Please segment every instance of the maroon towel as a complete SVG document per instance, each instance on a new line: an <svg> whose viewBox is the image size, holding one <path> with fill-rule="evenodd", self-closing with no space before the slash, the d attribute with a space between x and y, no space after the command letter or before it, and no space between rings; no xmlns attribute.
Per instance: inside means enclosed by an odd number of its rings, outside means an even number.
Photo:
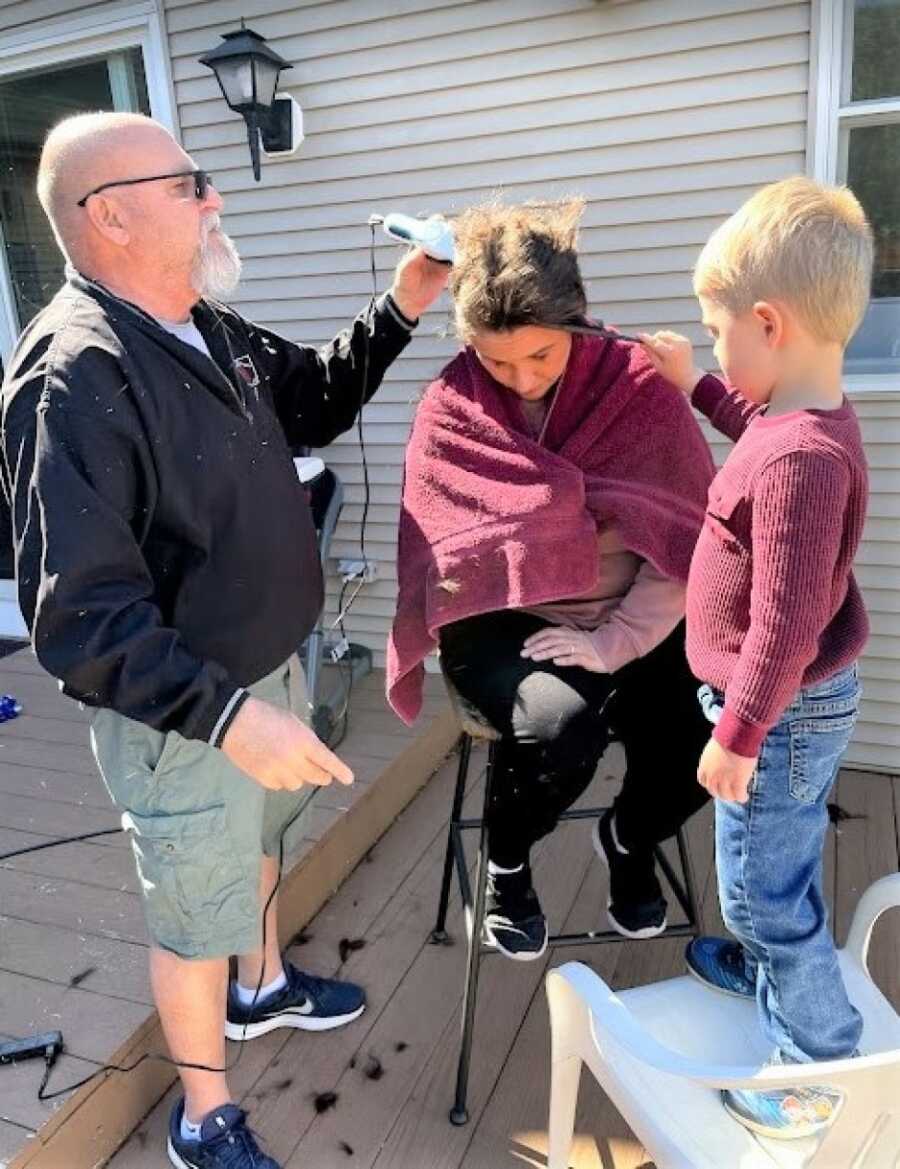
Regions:
<svg viewBox="0 0 900 1169"><path fill-rule="evenodd" d="M700 428L683 396L658 376L639 344L575 334L569 363L557 389L541 443L532 438L516 395L491 378L471 349L464 349L428 388L417 411L407 449L398 549L398 607L388 646L387 685L389 702L404 721L412 722L420 710L424 659L435 646L439 627L472 615L577 596L598 585L599 575L596 535L601 526L614 526L627 547L669 576L686 582L693 547L701 528L713 464Z"/></svg>

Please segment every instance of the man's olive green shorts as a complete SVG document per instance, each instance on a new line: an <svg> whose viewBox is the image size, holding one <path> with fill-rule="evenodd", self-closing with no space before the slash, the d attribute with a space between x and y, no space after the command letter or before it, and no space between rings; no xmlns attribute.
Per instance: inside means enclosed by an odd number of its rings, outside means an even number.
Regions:
<svg viewBox="0 0 900 1169"><path fill-rule="evenodd" d="M260 868L262 854L277 857L280 839L285 833L285 853L303 834L314 787L306 785L297 791L268 791L231 764L221 750L172 732L162 733L105 708L94 714L91 732L92 746L105 783L115 803L123 810L122 825L131 834L147 925L155 946L189 959L209 958L254 952L261 943ZM251 695L309 721L306 686L297 657L248 688Z"/></svg>

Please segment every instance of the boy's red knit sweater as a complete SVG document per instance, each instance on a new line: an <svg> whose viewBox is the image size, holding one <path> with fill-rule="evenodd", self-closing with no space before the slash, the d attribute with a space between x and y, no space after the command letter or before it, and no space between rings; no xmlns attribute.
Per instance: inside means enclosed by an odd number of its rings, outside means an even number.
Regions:
<svg viewBox="0 0 900 1169"><path fill-rule="evenodd" d="M846 399L836 411L806 410L770 417L709 374L700 380L691 400L714 427L737 443L711 485L704 523L691 563L687 592L687 653L693 674L726 694L723 714L712 735L721 745L745 757L757 757L763 740L801 688L825 680L858 658L869 632L863 602L851 568L862 533L868 496L866 464L857 417Z"/></svg>

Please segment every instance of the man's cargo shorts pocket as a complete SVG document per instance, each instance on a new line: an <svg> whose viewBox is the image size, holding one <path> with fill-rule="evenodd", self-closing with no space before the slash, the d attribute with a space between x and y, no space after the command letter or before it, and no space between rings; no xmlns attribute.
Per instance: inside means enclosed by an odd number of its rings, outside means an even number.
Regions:
<svg viewBox="0 0 900 1169"><path fill-rule="evenodd" d="M231 842L225 807L216 806L204 810L147 816L130 811L123 814L123 827L130 832L148 927L154 943L187 958L203 956L209 938L215 933L226 933L255 910L252 893L256 879L245 873Z"/></svg>
<svg viewBox="0 0 900 1169"><path fill-rule="evenodd" d="M173 757L177 757L186 741L173 732L166 734L102 707L94 713L91 726L91 739L93 752L105 784L113 800L124 807L138 806L143 813L151 813L157 800L154 790L156 777L164 773ZM194 746L202 750L206 745L198 743Z"/></svg>

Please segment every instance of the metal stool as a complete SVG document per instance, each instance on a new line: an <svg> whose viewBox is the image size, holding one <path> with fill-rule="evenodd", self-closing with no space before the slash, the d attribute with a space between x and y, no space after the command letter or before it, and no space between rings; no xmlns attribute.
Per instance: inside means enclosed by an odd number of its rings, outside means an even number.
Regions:
<svg viewBox="0 0 900 1169"><path fill-rule="evenodd" d="M467 1093L481 955L497 952L481 944L486 894L487 860L487 828L485 813L491 796L497 744L502 735L461 696L445 674L444 679L452 705L461 725L460 753L436 923L430 938L431 944L448 944L450 939L445 929L453 871L455 867L464 913L471 922L468 940L467 968L463 1003L461 1046L457 1074L455 1103L449 1114L450 1122L458 1126L468 1123ZM679 879L661 848L655 847L655 858L685 915L686 923L666 927L659 937L697 936L702 932L693 871L683 832L680 828L675 836L684 880ZM482 816L476 819L462 819L462 810L473 739L489 743ZM629 940L613 929L549 935L549 948L596 943L624 942ZM474 897L467 868L461 833L477 828L479 836ZM558 819L564 821L595 818L607 809L603 807L564 811Z"/></svg>

